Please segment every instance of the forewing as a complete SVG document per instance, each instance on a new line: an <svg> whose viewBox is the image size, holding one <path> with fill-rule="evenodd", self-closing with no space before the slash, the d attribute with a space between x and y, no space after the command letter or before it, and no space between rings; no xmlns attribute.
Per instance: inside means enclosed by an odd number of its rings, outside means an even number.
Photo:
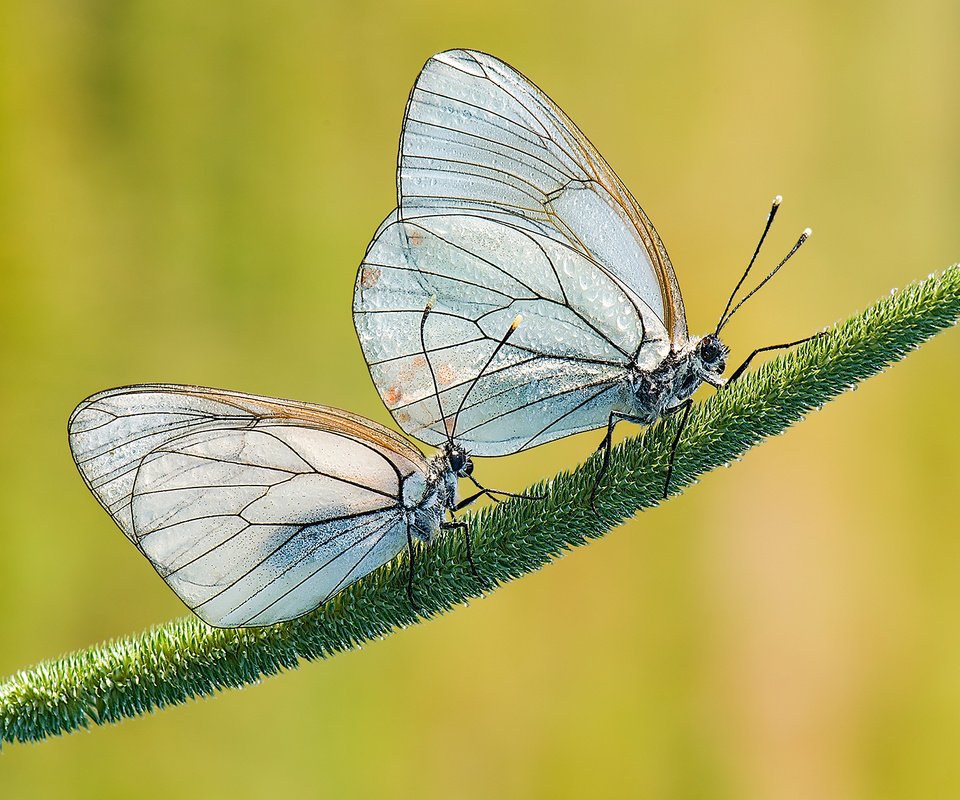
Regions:
<svg viewBox="0 0 960 800"><path fill-rule="evenodd" d="M403 219L452 210L506 219L573 246L627 285L654 310L671 335L676 348L685 344L688 335L682 299L672 265L659 236L640 206L589 140L546 94L509 65L485 53L452 49L428 60L411 93L404 120L398 175L399 211Z"/></svg>
<svg viewBox="0 0 960 800"><path fill-rule="evenodd" d="M407 542L401 499L405 480L426 470L422 454L387 429L356 416L330 408L194 387L142 386L104 392L83 402L69 420L70 444L82 475L98 499L181 599L209 624L226 627L270 624L302 615L396 555Z"/></svg>
<svg viewBox="0 0 960 800"><path fill-rule="evenodd" d="M669 337L656 315L622 283L568 244L499 219L464 213L427 216L402 221L395 213L382 224L359 270L354 299L354 320L375 385L399 424L412 435L432 444L441 444L450 432L476 455L502 455L603 425L622 390L627 367L638 355L654 364L669 351ZM424 339L439 391L437 395L420 340L420 324L429 298L436 298L425 325ZM490 363L490 359L519 313L523 321Z"/></svg>

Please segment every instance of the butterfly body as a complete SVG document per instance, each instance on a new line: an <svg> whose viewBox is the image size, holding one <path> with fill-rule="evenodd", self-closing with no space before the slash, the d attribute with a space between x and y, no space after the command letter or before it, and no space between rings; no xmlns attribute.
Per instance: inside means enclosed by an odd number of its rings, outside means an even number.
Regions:
<svg viewBox="0 0 960 800"><path fill-rule="evenodd" d="M469 455L455 444L447 443L429 460L424 474L411 476L404 485L403 500L409 532L414 537L428 545L433 543L439 531L446 526L446 515L456 509L459 497L458 477L469 477L473 468Z"/></svg>
<svg viewBox="0 0 960 800"><path fill-rule="evenodd" d="M646 369L633 364L626 372L630 404L627 408L619 407L614 409L619 417L641 424L650 424L688 401L699 387L706 383L718 388L725 384L721 375L725 367L726 347L714 336L708 336L701 339L691 339L686 348L678 353L671 352L652 369Z"/></svg>
<svg viewBox="0 0 960 800"><path fill-rule="evenodd" d="M380 225L359 269L354 298L354 320L375 385L397 422L411 435L439 447L451 422L445 409L458 409L457 438L477 456L505 455L590 429L607 427L614 417L649 424L686 401L703 381L720 384L718 366L703 358L702 340L689 335L679 286L665 248L647 216L585 136L545 94L514 69L488 54L458 49L430 58L417 80L407 106L400 146L398 208ZM505 347L499 340L510 319L519 314L524 320ZM421 310L432 297L436 305L423 326ZM435 388L426 367L427 354L440 379Z"/></svg>
<svg viewBox="0 0 960 800"><path fill-rule="evenodd" d="M361 264L354 292L354 322L375 386L399 425L412 436L439 447L453 422L446 409L456 408L457 438L477 456L507 455L588 430L613 426L619 419L648 424L685 406L700 385L724 386L727 349L717 334L739 305L727 309L715 331L700 338L689 334L680 288L667 251L647 215L589 140L546 94L511 66L483 52L455 49L430 58L417 78L405 111L398 163L398 206L378 228ZM508 321L518 313L524 320L507 344L499 341ZM425 325L421 312L428 301L434 309ZM439 380L433 381L426 367L427 355Z"/></svg>
<svg viewBox="0 0 960 800"><path fill-rule="evenodd" d="M219 628L267 625L301 616L392 559L416 539L428 544L449 524L444 518L457 504L457 476L473 468L461 449L447 446L430 459L397 434L369 420L331 407L193 386L153 384L111 389L84 400L71 415L68 428L71 451L85 482L110 516L171 588L201 619Z"/></svg>

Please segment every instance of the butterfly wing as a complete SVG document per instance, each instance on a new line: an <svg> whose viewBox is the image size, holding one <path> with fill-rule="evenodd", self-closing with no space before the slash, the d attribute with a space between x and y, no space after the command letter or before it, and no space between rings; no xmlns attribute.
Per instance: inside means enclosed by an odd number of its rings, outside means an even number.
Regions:
<svg viewBox="0 0 960 800"><path fill-rule="evenodd" d="M512 67L489 55L477 51L451 50L434 56L424 66L411 93L404 120L398 171L399 210L402 218L453 210L501 218L569 244L627 285L657 314L678 350L687 342L688 334L682 298L670 259L653 225L622 182L582 132L548 96Z"/></svg>
<svg viewBox="0 0 960 800"><path fill-rule="evenodd" d="M303 615L392 558L407 544L407 531L401 504L406 480L422 482L427 465L421 452L392 432L361 417L327 407L190 386L144 385L101 392L78 405L68 425L71 450L85 482L106 510L182 600L206 622L219 627L266 625Z"/></svg>
<svg viewBox="0 0 960 800"><path fill-rule="evenodd" d="M354 320L373 380L398 423L413 436L438 445L451 433L476 455L503 455L606 424L610 411L621 403L627 367L639 354L655 363L669 352L669 336L655 313L627 287L572 246L521 225L478 214L449 213L401 219L396 212L382 224L361 265L354 294ZM424 341L437 382L436 390L421 344L420 325L429 298L437 298L425 326ZM488 363L518 313L524 319L492 362Z"/></svg>

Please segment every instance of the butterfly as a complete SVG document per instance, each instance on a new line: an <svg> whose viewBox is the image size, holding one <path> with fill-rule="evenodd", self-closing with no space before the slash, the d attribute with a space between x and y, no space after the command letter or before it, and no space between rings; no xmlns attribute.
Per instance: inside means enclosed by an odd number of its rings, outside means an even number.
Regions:
<svg viewBox="0 0 960 800"><path fill-rule="evenodd" d="M606 468L614 426L622 419L645 425L683 409L664 490L668 493L674 453L696 389L705 383L721 389L729 351L719 333L744 302L774 275L811 234L808 228L781 263L736 305L732 303L754 263L781 201L774 200L760 243L714 331L702 337L689 334L680 288L669 256L653 225L616 174L578 128L544 92L506 63L478 51L448 50L427 60L407 101L400 142L397 207L378 228L359 269L354 292L354 324L375 385L397 423L414 438L439 445L456 418L458 441L478 456L503 456L587 430L607 427L602 446ZM525 321L507 345L501 344L499 333L518 312ZM418 330L421 310L427 297L437 298L425 330ZM756 349L730 379L737 378L759 352L797 345L801 341ZM433 359L432 371L424 369L424 354Z"/></svg>
<svg viewBox="0 0 960 800"><path fill-rule="evenodd" d="M299 617L329 600L340 591L408 549L411 561L407 588L412 602L413 541L431 543L442 529L463 528L465 523L446 520L446 514L459 508L457 479L473 473L470 456L450 440L430 459L398 434L366 418L330 407L195 386L155 384L112 389L85 399L71 415L68 426L70 450L87 486L125 534L185 604L204 621L215 627L263 626Z"/></svg>

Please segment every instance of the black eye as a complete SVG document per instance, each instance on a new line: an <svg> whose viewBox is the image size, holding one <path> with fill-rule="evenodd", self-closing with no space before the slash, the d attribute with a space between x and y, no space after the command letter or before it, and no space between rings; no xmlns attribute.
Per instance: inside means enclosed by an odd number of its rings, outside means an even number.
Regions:
<svg viewBox="0 0 960 800"><path fill-rule="evenodd" d="M450 469L453 473L461 477L469 476L473 470L473 465L468 453L460 449L456 449L449 452L448 461Z"/></svg>
<svg viewBox="0 0 960 800"><path fill-rule="evenodd" d="M720 355L720 349L719 345L713 338L703 340L701 347L701 355L704 361L712 363L717 360Z"/></svg>

